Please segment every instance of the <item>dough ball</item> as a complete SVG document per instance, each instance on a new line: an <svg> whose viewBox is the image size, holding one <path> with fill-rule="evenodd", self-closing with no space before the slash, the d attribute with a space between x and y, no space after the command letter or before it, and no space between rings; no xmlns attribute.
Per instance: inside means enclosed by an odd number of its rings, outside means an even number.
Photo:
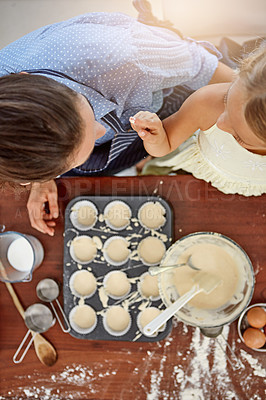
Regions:
<svg viewBox="0 0 266 400"><path fill-rule="evenodd" d="M112 306L106 311L105 318L105 327L108 332L115 335L118 334L125 334L126 332L130 327L131 322L131 318L129 312L122 307L120 306Z"/></svg>
<svg viewBox="0 0 266 400"><path fill-rule="evenodd" d="M94 310L90 306L86 305L80 305L75 308L73 317L73 321L79 328L84 329L89 329L93 327L95 325L96 321L96 314Z"/></svg>
<svg viewBox="0 0 266 400"><path fill-rule="evenodd" d="M139 286L139 290L143 297L150 298L155 298L159 297L159 292L158 281L157 276L152 276L148 273L145 273L141 278Z"/></svg>
<svg viewBox="0 0 266 400"><path fill-rule="evenodd" d="M95 276L90 272L86 270L82 270L74 273L70 280L71 284L70 282L71 289L73 288L74 293L75 293L80 296L87 297L95 293L97 286L97 284Z"/></svg>
<svg viewBox="0 0 266 400"><path fill-rule="evenodd" d="M116 201L109 203L106 207L104 211L104 217L106 221L107 225L114 229L120 230L125 228L125 227L129 225L130 220L131 216L131 210L129 206L125 203L121 201Z"/></svg>
<svg viewBox="0 0 266 400"><path fill-rule="evenodd" d="M121 265L126 262L129 256L130 252L129 247L128 249L129 244L127 240L125 238L117 236L118 237L112 237L105 242L104 248L104 252L106 260L110 263L116 265Z"/></svg>
<svg viewBox="0 0 266 400"><path fill-rule="evenodd" d="M98 216L98 211L94 203L88 200L81 200L79 201L78 201L72 206L70 214L70 218L71 222L75 228L82 231L86 231L91 228L96 224Z"/></svg>
<svg viewBox="0 0 266 400"><path fill-rule="evenodd" d="M141 332L143 331L144 327L160 314L161 312L158 308L154 307L149 307L147 308L146 308L142 311L141 312L138 317L138 325ZM153 336L155 336L157 335L159 331L163 330L165 328L165 324L157 330L154 334Z"/></svg>
<svg viewBox="0 0 266 400"><path fill-rule="evenodd" d="M104 280L104 286L107 294L115 298L119 298L123 297L129 293L130 289L131 286L127 276L123 271L113 271L106 275L106 276Z"/></svg>
<svg viewBox="0 0 266 400"><path fill-rule="evenodd" d="M73 248L73 252L74 258L76 261L86 263L92 261L95 257L97 253L97 247L91 237L87 236L81 236L74 238L71 245Z"/></svg>
<svg viewBox="0 0 266 400"><path fill-rule="evenodd" d="M139 244L138 247L138 253L140 258L145 264L150 265L154 265L159 264L161 260L165 253L166 249L164 244L159 238L151 236L144 238Z"/></svg>
<svg viewBox="0 0 266 400"><path fill-rule="evenodd" d="M149 229L158 229L164 225L166 220L165 215L166 212L164 207L158 202L148 202L142 206L139 210L138 214L138 218L141 224L145 227Z"/></svg>
<svg viewBox="0 0 266 400"><path fill-rule="evenodd" d="M78 209L77 218L78 222L82 225L87 226L89 227L94 225L96 221L97 215L95 209L90 206L83 206Z"/></svg>

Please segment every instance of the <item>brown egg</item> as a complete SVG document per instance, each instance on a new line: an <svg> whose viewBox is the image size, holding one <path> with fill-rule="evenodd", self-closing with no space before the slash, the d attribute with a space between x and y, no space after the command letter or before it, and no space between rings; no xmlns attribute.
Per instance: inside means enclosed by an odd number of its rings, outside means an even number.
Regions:
<svg viewBox="0 0 266 400"><path fill-rule="evenodd" d="M246 329L243 334L243 338L246 345L251 348L255 348L255 349L263 347L266 341L266 337L264 333L258 329L250 327Z"/></svg>
<svg viewBox="0 0 266 400"><path fill-rule="evenodd" d="M265 310L261 307L253 307L255 308L251 308L247 313L247 319L249 324L253 327L257 328L261 328L265 326L266 324L266 314Z"/></svg>

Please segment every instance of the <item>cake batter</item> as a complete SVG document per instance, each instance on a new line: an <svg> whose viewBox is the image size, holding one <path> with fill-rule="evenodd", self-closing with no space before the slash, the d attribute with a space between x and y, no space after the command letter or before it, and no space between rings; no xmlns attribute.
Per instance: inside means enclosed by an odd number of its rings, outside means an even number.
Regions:
<svg viewBox="0 0 266 400"><path fill-rule="evenodd" d="M105 317L106 324L112 331L117 332L122 332L127 329L129 325L131 320L130 315L127 310L126 310L120 306L111 306L107 311Z"/></svg>
<svg viewBox="0 0 266 400"><path fill-rule="evenodd" d="M90 306L86 305L80 305L82 306L78 306L73 317L73 322L81 328L86 329L90 328L95 324L96 320L96 314L94 310Z"/></svg>
<svg viewBox="0 0 266 400"><path fill-rule="evenodd" d="M158 264L161 260L165 253L165 246L163 242L159 239L155 237L151 236L149 236L142 240L139 244L138 249L138 253L141 260L149 265Z"/></svg>
<svg viewBox="0 0 266 400"><path fill-rule="evenodd" d="M141 224L145 227L146 227L150 229L157 229L164 225L164 224L166 220L164 214L165 216L165 210L163 206L158 202L148 202L142 206L139 211L138 216L139 219Z"/></svg>
<svg viewBox="0 0 266 400"><path fill-rule="evenodd" d="M75 237L72 243L74 253L76 258L82 262L89 262L94 259L97 253L97 247L91 237L87 236L85 236Z"/></svg>
<svg viewBox="0 0 266 400"><path fill-rule="evenodd" d="M131 211L128 205L118 201L117 201L109 208L107 205L107 210L104 214L104 216L107 222L111 227L118 228L122 228L126 227L129 223L131 215Z"/></svg>
<svg viewBox="0 0 266 400"><path fill-rule="evenodd" d="M215 288L210 294L200 293L191 300L188 303L195 307L205 309L214 309L222 306L230 300L235 293L239 277L237 265L232 257L222 248L213 244L203 243L205 244L197 244L192 246L188 249L178 258L177 263L185 262L190 255L192 255L191 262L197 267L204 271L215 275L221 279L221 284ZM176 268L173 273L173 281L180 296L181 296L190 290L194 284L193 278L198 272L187 266Z"/></svg>
<svg viewBox="0 0 266 400"><path fill-rule="evenodd" d="M97 286L96 279L92 273L86 270L83 270L76 273L73 283L73 288L79 295L83 296L87 296L95 292Z"/></svg>
<svg viewBox="0 0 266 400"><path fill-rule="evenodd" d="M83 206L79 208L77 214L77 219L80 224L86 226L91 226L95 224L96 220L96 212L92 207L88 206Z"/></svg>
<svg viewBox="0 0 266 400"><path fill-rule="evenodd" d="M115 262L121 262L125 260L126 261L130 253L129 247L128 249L129 244L125 239L117 237L112 240L110 240L104 250L105 250L107 257L114 261Z"/></svg>
<svg viewBox="0 0 266 400"><path fill-rule="evenodd" d="M125 296L130 290L130 286L131 286L126 274L122 271L114 271L110 273L109 273L106 280L105 281L105 289L107 293L108 294L112 296L121 297Z"/></svg>

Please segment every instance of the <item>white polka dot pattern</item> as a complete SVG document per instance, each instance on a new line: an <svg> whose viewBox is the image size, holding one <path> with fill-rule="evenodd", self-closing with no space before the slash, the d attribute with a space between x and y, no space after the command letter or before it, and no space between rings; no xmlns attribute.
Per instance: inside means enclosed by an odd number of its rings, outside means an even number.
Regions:
<svg viewBox="0 0 266 400"><path fill-rule="evenodd" d="M83 94L88 98L93 106L97 121L109 112L115 110L117 115L124 124L128 123L128 117L142 109L157 112L162 105L164 94L163 89L185 84L194 90L207 84L211 78L217 66L217 57L211 54L199 44L193 41L180 39L175 33L166 29L145 25L126 15L119 13L91 13L78 16L69 20L43 27L23 37L7 46L0 51L0 76L13 72L36 69L49 69L61 72L70 76L79 82L88 85L88 87L82 85L61 77L51 77L58 81ZM113 137L113 132L109 129L104 136L99 144Z"/></svg>

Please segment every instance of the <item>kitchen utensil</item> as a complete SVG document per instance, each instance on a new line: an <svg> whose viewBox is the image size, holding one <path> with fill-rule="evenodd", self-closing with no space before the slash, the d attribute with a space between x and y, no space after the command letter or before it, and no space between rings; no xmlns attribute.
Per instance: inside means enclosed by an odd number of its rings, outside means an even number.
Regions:
<svg viewBox="0 0 266 400"><path fill-rule="evenodd" d="M31 331L32 337L34 334L34 339L33 339L35 351L36 351L37 356L41 362L43 364L47 366L53 366L57 359L57 355L56 351L52 345L39 333L35 333ZM15 292L11 283L5 282L7 288L10 294L15 306L24 320L25 316L24 310Z"/></svg>
<svg viewBox="0 0 266 400"><path fill-rule="evenodd" d="M225 304L218 308L209 308L203 309L195 307L188 303L176 313L178 319L189 325L196 326L200 328L203 334L214 337L222 331L222 327L235 320L241 313L251 300L253 293L255 280L252 265L248 256L242 248L231 239L219 233L205 232L196 232L180 239L168 249L162 262L163 264L170 263L182 256L185 252L189 253L191 246L203 244L201 245L211 244L220 247L224 251L234 260L238 275L238 281L233 295ZM167 308L180 297L173 280L174 274L172 269L158 276L158 283L160 295ZM202 271L204 269L202 264Z"/></svg>
<svg viewBox="0 0 266 400"><path fill-rule="evenodd" d="M37 333L46 332L49 328L53 326L55 322L55 318L53 317L52 313L48 307L44 305L39 303L35 303L27 308L24 315L25 317L24 321L28 329L27 333L26 333L13 357L13 363L19 363L23 360ZM28 337L32 332L34 332L31 338L21 356L17 358L20 352Z"/></svg>
<svg viewBox="0 0 266 400"><path fill-rule="evenodd" d="M194 297L194 296L203 291L207 294L211 293L221 282L220 278L212 274L205 272L201 271L196 273L193 279L194 283L195 283L189 291L183 295L170 306L161 313L148 324L144 327L143 331L145 335L150 336L155 332L167 321L181 308Z"/></svg>
<svg viewBox="0 0 266 400"><path fill-rule="evenodd" d="M57 298L59 294L59 289L58 285L53 279L47 278L42 280L38 283L38 284L36 288L36 292L39 299L45 302L49 302L61 328L64 333L68 333L71 329L69 323L65 314ZM54 301L55 300L58 307L64 319L67 329L65 329L54 306L52 302Z"/></svg>
<svg viewBox="0 0 266 400"><path fill-rule="evenodd" d="M33 236L11 231L0 233L0 257L3 267L0 271L0 280L7 282L26 282L31 281L33 272L42 262L44 255L43 247L39 240Z"/></svg>
<svg viewBox="0 0 266 400"><path fill-rule="evenodd" d="M241 362L237 357L222 333L224 326L235 320L249 303L252 297L255 283L254 274L251 262L248 256L242 248L231 239L219 233L207 232L196 232L180 239L169 248L162 262L165 263L177 259L185 252L190 250L191 246L202 244L211 244L222 248L235 262L237 267L239 279L234 294L231 299L222 306L216 309L200 309L187 304L175 314L178 319L189 325L195 326L199 327L202 334L217 341L218 345L220 346L232 368L237 369L242 368ZM170 305L180 297L176 287L173 283L173 271L168 271L164 274L160 274L158 280L160 295L166 307ZM219 343L221 338L226 344L226 348ZM226 351L227 347L230 352L230 357Z"/></svg>
<svg viewBox="0 0 266 400"><path fill-rule="evenodd" d="M199 271L200 269L196 267L192 264L191 258L192 256L190 255L185 263L175 264L171 265L167 265L153 266L149 267L148 272L149 270L150 275L155 276L159 274L168 270L184 266L188 265L191 268Z"/></svg>
<svg viewBox="0 0 266 400"><path fill-rule="evenodd" d="M241 314L239 318L237 327L239 336L241 341L245 344L243 336L244 331L249 327L250 327L250 325L247 320L247 312L251 309L255 307L260 307L264 309L266 312L266 303L256 303L246 308ZM263 347L259 348L252 348L253 351L262 352L266 352L266 343Z"/></svg>
<svg viewBox="0 0 266 400"><path fill-rule="evenodd" d="M64 265L63 272L64 310L70 322L71 328L70 334L74 337L83 340L139 342L158 342L168 336L172 328L172 321L170 320L165 324L165 328L152 337L148 337L140 333L137 321L142 308L151 300L152 306L159 308L163 305L159 295L148 299L141 296L138 290L142 275L148 272L148 267L138 260L138 246L141 240L147 237L148 231L141 226L138 216L139 209L148 202L159 202L165 210L165 223L158 231L158 238L161 238L167 249L171 245L173 233L173 215L172 210L168 202L159 196L139 196L115 196L114 192L111 196L104 196L95 194L91 196L79 196L72 199L68 204L65 210L64 247ZM73 275L80 267L70 254L71 243L76 236L84 235L84 231L77 229L70 217L73 212L83 200L91 202L98 208L97 220L94 226L86 231L86 235L90 236L97 245L97 255L93 261L83 266L82 270L89 270L97 281L97 288L93 296L88 299L73 295L73 285L70 285L70 280ZM130 329L123 336L116 336L108 332L103 325L103 319L99 316L108 304L120 304L124 301L126 302L127 309L130 314L132 322ZM121 235L129 240L131 257L124 265L112 269L103 257L103 247L108 238ZM106 206L115 200L122 201L130 207L132 214L129 226L121 231L109 228L103 215ZM103 283L103 279L113 269L123 271L130 281L130 292L124 300L111 300L107 295ZM73 310L76 305L83 303L83 298L85 303L93 308L97 315L97 326L89 333L81 333L73 328L72 323ZM157 278L152 281L156 291Z"/></svg>

